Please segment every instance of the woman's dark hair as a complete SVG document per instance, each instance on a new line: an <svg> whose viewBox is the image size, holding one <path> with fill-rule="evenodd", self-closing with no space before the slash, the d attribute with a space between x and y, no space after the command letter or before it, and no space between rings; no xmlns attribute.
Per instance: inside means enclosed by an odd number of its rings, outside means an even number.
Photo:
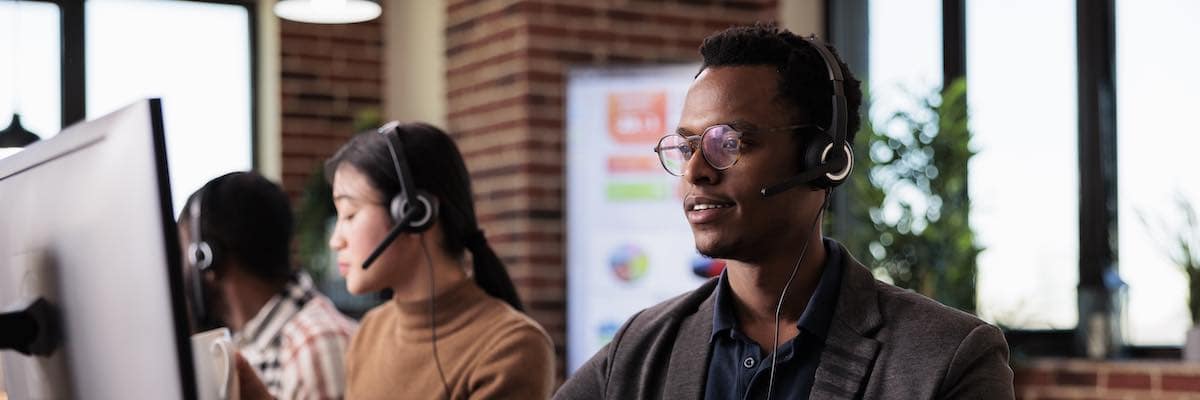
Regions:
<svg viewBox="0 0 1200 400"><path fill-rule="evenodd" d="M288 196L278 185L255 172L232 172L213 179L188 198L180 217L180 223L191 224L194 217L190 213L192 204L199 198L200 202L199 219L201 238L190 238L194 241L203 239L213 247L215 267L225 263L221 260L235 258L241 262L242 270L266 282L279 285L285 284L294 271L290 261L290 242L293 231L293 219Z"/></svg>
<svg viewBox="0 0 1200 400"><path fill-rule="evenodd" d="M481 235L476 217L471 186L467 169L457 146L446 133L434 126L422 123L399 124L396 130L414 181L407 186L428 192L438 199L440 211L438 217L441 224L443 249L451 255L462 257L465 250L471 250L473 262L473 275L476 282L486 293L507 303L517 310L524 310L513 284L503 264ZM381 195L381 199L386 202L399 193L401 189L385 136L372 130L354 136L325 163L326 179L331 183L338 167L344 163L351 165L366 176L371 184Z"/></svg>

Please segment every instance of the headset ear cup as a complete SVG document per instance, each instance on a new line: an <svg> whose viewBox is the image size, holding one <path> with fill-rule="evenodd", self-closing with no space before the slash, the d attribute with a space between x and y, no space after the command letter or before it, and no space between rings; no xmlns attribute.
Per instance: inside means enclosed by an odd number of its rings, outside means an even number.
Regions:
<svg viewBox="0 0 1200 400"><path fill-rule="evenodd" d="M403 194L398 194L392 198L389 205L389 212L393 223L400 221L403 215L403 210L405 209L407 201Z"/></svg>
<svg viewBox="0 0 1200 400"><path fill-rule="evenodd" d="M829 181L832 187L842 184L850 175L853 170L854 164L854 154L852 148L848 142L842 145L841 159L833 159L841 168L833 172L826 174L826 177ZM830 154L824 157L832 157L835 150L830 145Z"/></svg>
<svg viewBox="0 0 1200 400"><path fill-rule="evenodd" d="M419 189L416 193L417 204L414 205L416 213L403 230L406 232L422 232L428 229L437 218L438 204L436 197ZM389 207L389 211L393 221L398 223L409 209L408 201L402 193L392 198Z"/></svg>
<svg viewBox="0 0 1200 400"><path fill-rule="evenodd" d="M417 190L416 197L419 204L417 204L417 214L409 225L416 231L425 231L431 227L438 217L438 201L437 197L423 190Z"/></svg>
<svg viewBox="0 0 1200 400"><path fill-rule="evenodd" d="M823 156L826 154L826 150L832 145L832 139L827 135L819 133L805 136L802 150L802 160L801 171L810 171L822 167L825 161ZM828 174L819 177L810 182L809 185L815 188L822 189L829 188L835 185L830 180Z"/></svg>
<svg viewBox="0 0 1200 400"><path fill-rule="evenodd" d="M214 255L211 246L205 241L198 241L191 244L188 250L189 262L198 270L203 271L208 269L213 265Z"/></svg>
<svg viewBox="0 0 1200 400"><path fill-rule="evenodd" d="M186 250L186 255L190 264L199 271L204 271L213 266L216 255L213 246L203 239L201 209L203 197L209 192L207 188L214 183L210 182L201 188L196 195L196 199L189 205L190 221L190 242Z"/></svg>
<svg viewBox="0 0 1200 400"><path fill-rule="evenodd" d="M818 189L826 189L835 187L843 183L849 176L853 168L854 158L853 152L849 144L843 145L841 154L835 153L833 139L826 135L819 134L808 136L802 149L802 172L822 167L830 163L837 169L811 181L810 185Z"/></svg>

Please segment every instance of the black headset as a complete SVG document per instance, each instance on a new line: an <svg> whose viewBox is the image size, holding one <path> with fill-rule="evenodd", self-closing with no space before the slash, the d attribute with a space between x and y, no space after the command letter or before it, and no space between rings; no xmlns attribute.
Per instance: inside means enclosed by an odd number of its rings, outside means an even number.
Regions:
<svg viewBox="0 0 1200 400"><path fill-rule="evenodd" d="M772 196L802 184L808 184L818 189L830 189L843 183L852 171L854 158L851 146L846 142L848 119L848 113L843 85L844 79L841 67L836 58L826 47L825 43L813 34L804 39L817 51L827 68L832 89L831 103L831 116L829 125L822 134L805 136L801 148L801 160L802 172L780 183L763 188L760 192L763 197Z"/></svg>
<svg viewBox="0 0 1200 400"><path fill-rule="evenodd" d="M401 190L388 202L389 212L395 225L384 239L363 262L363 269L367 269L372 262L390 245L400 233L419 233L428 230L436 220L438 213L438 202L435 196L426 191L418 189L415 185L409 186L413 181L403 148L402 143L399 139L397 129L400 123L395 121L382 125L377 132L385 137Z"/></svg>
<svg viewBox="0 0 1200 400"><path fill-rule="evenodd" d="M212 245L208 241L204 240L202 228L202 207L203 199L208 191L211 182L203 186L195 195L195 200L189 205L188 210L190 222L190 234L189 243L186 252L189 263L200 272L206 271L215 264L216 253Z"/></svg>
<svg viewBox="0 0 1200 400"><path fill-rule="evenodd" d="M399 121L392 121L380 127L377 131L385 137L400 186L400 192L393 197L389 204L389 211L395 225L381 243L377 246L363 263L363 269L367 268L401 232L418 233L425 232L431 227L438 216L438 200L434 195L415 186L398 133ZM425 253L430 279L430 323L432 338L431 345L435 363L444 389L443 393L446 399L450 399L450 392L438 353L437 344L436 314L433 265L422 238L422 249Z"/></svg>
<svg viewBox="0 0 1200 400"><path fill-rule="evenodd" d="M761 189L762 197L768 197L802 184L807 184L815 188L826 191L821 210L828 204L833 188L844 182L852 170L853 164L853 152L846 140L848 117L843 83L844 79L840 65L824 43L813 34L804 39L818 52L827 68L832 87L830 124L823 134L809 135L804 138L801 156L802 172L778 184ZM775 312L775 334L771 354L771 365L769 382L766 396L768 400L772 399L777 364L779 317L785 297L799 267L807 252L810 236L816 233L822 212L819 211L814 217L810 229L809 238L805 239L801 252L781 293Z"/></svg>
<svg viewBox="0 0 1200 400"><path fill-rule="evenodd" d="M437 214L437 202L432 200L433 196L427 192L414 187L415 190L408 190L409 183L413 182L401 141L399 139L397 129L399 122L394 121L379 128L379 132L388 140L389 152L392 158L399 182L400 192L391 199L389 206L390 214L394 222L403 221L407 216L411 220L405 224L399 224L407 232L423 232L430 228ZM415 208L409 210L410 204ZM410 211L413 215L409 216Z"/></svg>
<svg viewBox="0 0 1200 400"><path fill-rule="evenodd" d="M204 197L212 190L219 178L205 184L193 195L194 199L187 207L190 237L185 253L188 265L185 266L185 272L189 277L191 285L190 290L191 302L192 322L198 330L217 326L208 304L209 298L216 295L209 292L203 282L206 271L211 271L216 264L221 252L216 244L205 240L202 226Z"/></svg>

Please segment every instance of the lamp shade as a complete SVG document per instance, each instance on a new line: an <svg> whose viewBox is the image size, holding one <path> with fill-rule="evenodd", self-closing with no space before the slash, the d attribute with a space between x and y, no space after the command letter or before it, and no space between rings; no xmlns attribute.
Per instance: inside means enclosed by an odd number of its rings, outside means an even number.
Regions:
<svg viewBox="0 0 1200 400"><path fill-rule="evenodd" d="M381 13L381 8L379 4L366 0L280 0L273 8L275 14L281 18L299 22L325 24L337 24L363 22L377 18Z"/></svg>
<svg viewBox="0 0 1200 400"><path fill-rule="evenodd" d="M21 124L19 115L14 113L9 126L0 131L0 148L22 148L40 139L37 135L24 128Z"/></svg>

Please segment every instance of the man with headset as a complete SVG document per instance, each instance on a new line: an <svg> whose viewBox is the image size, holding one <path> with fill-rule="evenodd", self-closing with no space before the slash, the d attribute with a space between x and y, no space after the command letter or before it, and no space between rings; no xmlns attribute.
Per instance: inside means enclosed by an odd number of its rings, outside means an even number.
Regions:
<svg viewBox="0 0 1200 400"><path fill-rule="evenodd" d="M854 162L851 149L862 96L858 82L830 48L814 37L805 39L768 24L732 28L706 38L700 49L704 63L686 95L678 130L662 138L656 148L665 170L684 179L684 211L701 254L728 261L725 273L694 290L635 314L594 357L587 362L562 386L555 398L779 399L810 398L959 398L985 399L1014 397L1006 342L1000 330L964 313L877 280L837 242L821 237L820 220L832 189L847 178Z"/></svg>
<svg viewBox="0 0 1200 400"><path fill-rule="evenodd" d="M202 329L223 325L231 328L239 351L275 398L319 399L340 398L345 388L344 355L357 324L340 314L329 299L315 290L308 274L294 269L290 262L290 245L293 223L287 195L275 184L254 172L234 172L213 179L189 198L179 219L179 231L190 279L193 295L191 311Z"/></svg>

